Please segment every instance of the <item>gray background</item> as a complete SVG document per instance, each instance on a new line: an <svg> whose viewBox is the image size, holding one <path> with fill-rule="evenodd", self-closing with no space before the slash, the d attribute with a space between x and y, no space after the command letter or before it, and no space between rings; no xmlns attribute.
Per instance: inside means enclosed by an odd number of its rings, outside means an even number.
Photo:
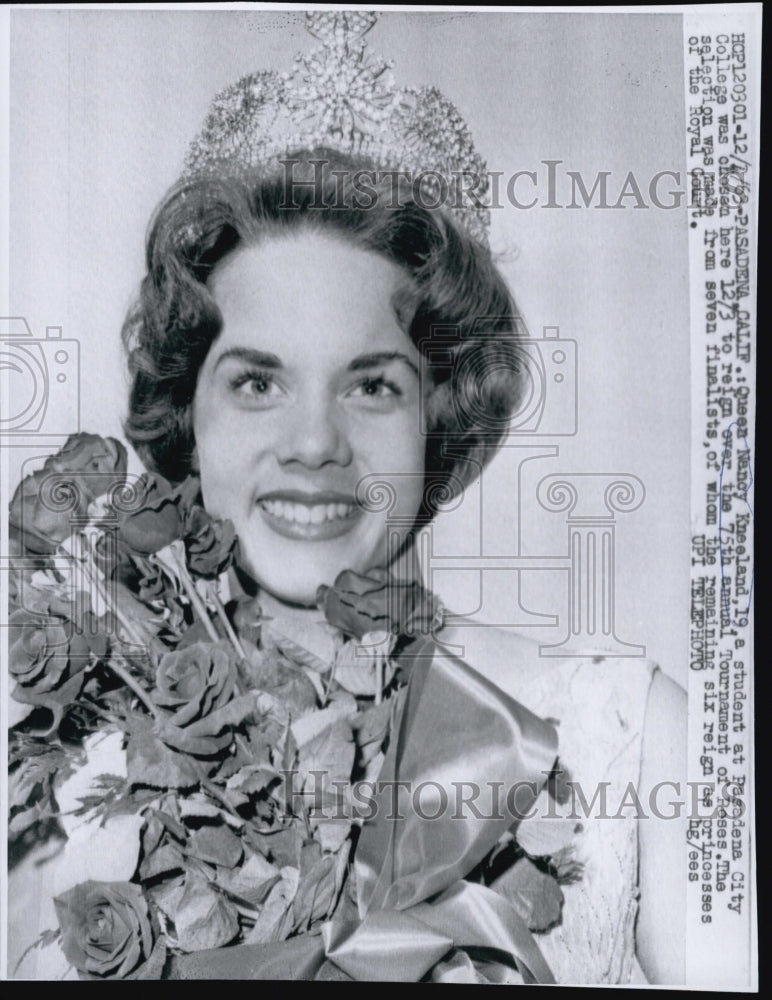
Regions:
<svg viewBox="0 0 772 1000"><path fill-rule="evenodd" d="M52 323L80 341L82 429L120 436L126 389L119 335L123 315L142 275L144 229L154 206L181 169L185 150L217 89L258 68L289 69L293 53L313 47L299 12L14 10L11 15L11 313L25 316L38 336ZM646 645L647 653L684 684L687 673L689 596L689 354L686 210L508 209L493 212L492 243L534 335L548 324L579 343L579 435L560 441L560 458L533 463L525 478L523 552L557 556L566 550L566 527L561 515L545 514L534 501L535 484L544 474L560 472L632 472L646 484L647 498L640 511L618 518L617 631L621 639ZM386 12L367 38L376 52L392 59L398 84L435 84L458 105L490 170L545 170L540 161L556 158L591 181L598 170L611 171L610 190L616 193L631 170L644 188L658 170L685 170L681 19L679 14ZM516 551L515 455L503 451L484 477L484 553L504 554ZM457 511L442 518L437 527L437 551L445 555L480 554L480 497L475 489ZM561 573L533 573L523 588L524 602L535 611L565 614L567 585ZM477 607L477 575L457 571L435 581L455 611L472 611ZM512 622L511 577L495 573L486 581L484 618ZM11 482L15 482L25 452L11 449ZM522 629L547 642L556 633Z"/></svg>

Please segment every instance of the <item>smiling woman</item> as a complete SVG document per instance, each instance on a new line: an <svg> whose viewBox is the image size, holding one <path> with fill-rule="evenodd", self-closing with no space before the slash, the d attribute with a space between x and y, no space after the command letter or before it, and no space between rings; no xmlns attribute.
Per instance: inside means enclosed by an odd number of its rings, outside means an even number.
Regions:
<svg viewBox="0 0 772 1000"><path fill-rule="evenodd" d="M484 244L446 211L428 210L403 183L397 199L390 181L368 207L357 207L353 181L368 162L323 149L293 151L277 168L219 163L217 176L193 177L171 192L156 214L147 245L148 275L124 330L134 377L126 434L149 466L175 482L195 473L208 512L233 522L240 542L230 591L241 598L240 624L271 620L316 626L318 593L344 580L361 580L343 601L355 603L381 586L387 569L395 586L410 582L416 529L436 512L435 502L459 494L493 454L520 399L522 371L517 348L521 327L513 301ZM540 660L534 643L491 629L458 628L458 621L432 633L440 648L461 649L474 670L542 716L579 716L561 728L562 758L578 769L584 790L603 783L620 790L642 771L642 791L678 769L681 702L676 688L643 660L617 691L614 667ZM584 874L563 912L561 925L540 942L553 970L567 981L623 981L636 975L634 931L639 886L646 890L638 919L637 951L651 980L677 982L682 974L676 935L668 931L680 911L680 901L646 886L656 863L677 863L680 823L642 825L639 853L631 821L604 824L592 816L579 855ZM608 946L575 954L572 950L589 926ZM372 481L389 490L387 510L367 504ZM586 708L606 688L616 692L599 714ZM646 703L660 734L657 741L643 735ZM587 734L619 731L606 746ZM638 856L648 862L637 876Z"/></svg>
<svg viewBox="0 0 772 1000"><path fill-rule="evenodd" d="M424 586L417 557L421 528L478 477L505 437L525 390L524 324L488 247L485 168L455 107L434 88L398 90L362 40L377 16L357 11L309 12L306 26L323 44L299 60L294 74L255 72L219 94L189 154L185 174L157 207L146 239L146 274L122 329L132 378L125 434L149 471L128 489L125 448L98 438L72 443L18 489L11 510L21 552L36 545L30 586L58 626L74 613L60 600L57 558L86 576L96 595L78 624L100 638L55 672L39 626L19 617L14 694L94 757L106 730L123 760L71 811L90 815L85 834L71 839L53 889L65 953L83 978L331 978L539 983L681 982L683 975L680 893L656 875L677 869L685 835L680 821L625 811L631 789L647 802L658 781L681 780L683 708L678 688L642 657L619 666L601 654L541 659L538 643L451 613ZM88 451L100 487L83 498L76 525L42 504L47 473L73 478L79 448ZM34 729L18 732L16 774L25 778L29 745L45 754ZM86 849L117 822L125 821L113 859ZM46 788L66 802L81 796L51 778ZM40 806L37 798L14 812L20 828ZM78 886L66 882L73 854L81 863Z"/></svg>
<svg viewBox="0 0 772 1000"><path fill-rule="evenodd" d="M358 483L367 475L400 472L398 514L406 532L418 512L423 492L425 439L420 430L421 413L417 350L399 324L391 302L406 280L396 265L375 254L322 235L310 233L268 241L235 254L212 279L212 292L223 317L223 329L200 372L193 407L193 429L206 509L232 520L242 541L243 564L263 590L289 603L313 606L319 584L331 584L346 567L362 574L386 560L386 514L364 510L356 501Z"/></svg>
<svg viewBox="0 0 772 1000"><path fill-rule="evenodd" d="M314 607L316 591L348 567L360 573L390 563L415 526L435 514L434 502L457 494L490 458L520 395L520 371L515 334L517 319L511 297L484 249L443 214L423 208L406 189L395 202L391 180L368 208L355 207L354 181L365 163L319 148L312 153L295 153L274 171L221 168L221 176L195 179L174 191L158 210L148 243L149 274L124 330L135 377L126 434L149 465L175 482L196 470L209 511L232 520L240 537L242 583L260 585L264 602L276 598L294 607ZM363 494L375 479L395 497L387 512L368 508ZM431 348L445 363L435 374L427 359ZM446 364L449 350L457 364Z"/></svg>

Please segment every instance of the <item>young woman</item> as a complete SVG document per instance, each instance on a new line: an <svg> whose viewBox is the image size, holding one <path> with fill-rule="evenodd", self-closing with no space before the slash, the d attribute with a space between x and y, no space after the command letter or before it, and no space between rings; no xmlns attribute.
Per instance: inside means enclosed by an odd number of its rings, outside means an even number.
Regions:
<svg viewBox="0 0 772 1000"><path fill-rule="evenodd" d="M486 245L486 210L467 180L485 173L465 125L449 102L432 88L395 90L383 66L369 64L360 40L376 18L362 12L310 13L307 26L324 44L301 60L293 75L256 72L219 95L189 158L186 175L157 208L147 240L147 275L123 329L133 377L125 433L146 466L176 484L196 473L208 513L232 521L238 536L237 560L229 584L242 612L239 627L272 617L303 627L320 619L319 587L333 587L345 574L360 587L409 584L415 577L416 536L441 504L462 493L493 457L522 393L517 309ZM463 676L493 702L500 691L557 730L561 768L556 793L536 817L534 856L561 854L565 862L561 918L535 937L543 957L560 983L683 982L683 894L669 873L681 871L685 834L665 796L682 781L685 726L682 692L647 660L541 659L536 643L506 632L431 616L436 661L449 654L448 678ZM486 774L495 727L443 716L439 701L432 722L458 744L458 769L441 776L452 783L471 760L476 774ZM436 978L519 981L504 964L484 969L467 960L441 968ZM474 802L453 831L460 840L473 835ZM429 758L432 734L427 727L425 746L412 749ZM454 674L453 654L464 659L463 672ZM21 886L18 899L44 894ZM512 739L512 763L524 747Z"/></svg>
<svg viewBox="0 0 772 1000"><path fill-rule="evenodd" d="M520 395L514 304L485 247L445 212L422 207L407 196L395 204L384 184L367 208L357 207L354 178L368 163L322 148L292 153L293 167L220 169L182 183L160 206L148 236L146 280L125 328L134 378L126 431L147 466L176 481L195 471L209 512L233 520L239 539L238 585L254 597L260 614L318 620L317 590L348 570L362 576L386 566L398 575L408 563L416 529L434 514L432 497L446 499L469 483L491 457ZM588 803L605 787L610 801L585 815L575 848L583 876L566 888L561 924L537 940L559 982L683 981L682 899L676 880L664 880L660 873L679 868L683 836L681 823L649 809L657 783L681 781L684 722L682 691L647 661L541 660L535 643L497 629L467 628L457 622L435 634L476 670L539 715L558 720L561 760ZM454 363L433 371L429 352L449 329ZM375 480L391 492L388 512L368 504L368 486ZM630 788L637 790L645 815L630 801Z"/></svg>

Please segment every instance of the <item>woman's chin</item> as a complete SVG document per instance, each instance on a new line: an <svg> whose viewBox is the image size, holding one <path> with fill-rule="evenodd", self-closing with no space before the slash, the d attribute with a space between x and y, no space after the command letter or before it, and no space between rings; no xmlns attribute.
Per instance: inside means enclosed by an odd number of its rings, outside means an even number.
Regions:
<svg viewBox="0 0 772 1000"><path fill-rule="evenodd" d="M385 543L380 532L376 538L349 538L347 545L338 540L305 544L300 540L281 541L277 546L276 539L269 537L254 538L253 544L240 545L239 569L242 574L246 573L257 588L285 604L303 607L316 607L318 589L322 585L331 586L342 571L349 570L365 574L372 566L385 564Z"/></svg>
<svg viewBox="0 0 772 1000"><path fill-rule="evenodd" d="M345 569L354 568L347 565L318 567L305 566L302 573L293 573L291 564L283 567L285 572L277 573L275 564L272 572L264 573L254 568L254 564L245 560L237 567L243 583L245 574L252 585L249 589L254 589L281 604L299 608L317 608L317 593L321 585L332 585L340 572Z"/></svg>

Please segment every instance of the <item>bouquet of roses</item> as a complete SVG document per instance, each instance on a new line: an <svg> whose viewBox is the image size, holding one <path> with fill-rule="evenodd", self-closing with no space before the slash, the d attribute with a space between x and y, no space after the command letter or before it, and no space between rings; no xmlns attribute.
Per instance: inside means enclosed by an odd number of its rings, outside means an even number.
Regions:
<svg viewBox="0 0 772 1000"><path fill-rule="evenodd" d="M195 477L175 486L149 473L129 481L125 448L115 440L80 433L20 484L10 505L13 576L8 662L18 710L9 737L10 837L18 854L52 833L67 836L57 866L54 903L59 926L44 934L39 944L57 943L81 978L129 979L203 975L199 954L221 969L214 956L248 956L249 975L298 974L298 953L286 951L291 939L303 938L301 968L357 970L336 955L362 926L363 902L377 894L362 873L386 864L394 839L358 877L354 857L360 839L363 862L372 862L373 846L385 828L357 811L356 790L409 767L411 725L420 727L419 684L411 685L421 639L439 628L442 605L416 581L401 585L383 569L364 577L348 571L318 594L320 621L310 624L262 615L256 599L232 596L227 582L238 544L232 525L208 516ZM504 828L492 832L493 849L456 874L490 882L494 877L525 928L542 931L560 918L560 881L576 875L566 842L525 823L519 840ZM435 953L425 947L417 975L424 975L455 947L445 936ZM516 955L537 979L527 940Z"/></svg>

